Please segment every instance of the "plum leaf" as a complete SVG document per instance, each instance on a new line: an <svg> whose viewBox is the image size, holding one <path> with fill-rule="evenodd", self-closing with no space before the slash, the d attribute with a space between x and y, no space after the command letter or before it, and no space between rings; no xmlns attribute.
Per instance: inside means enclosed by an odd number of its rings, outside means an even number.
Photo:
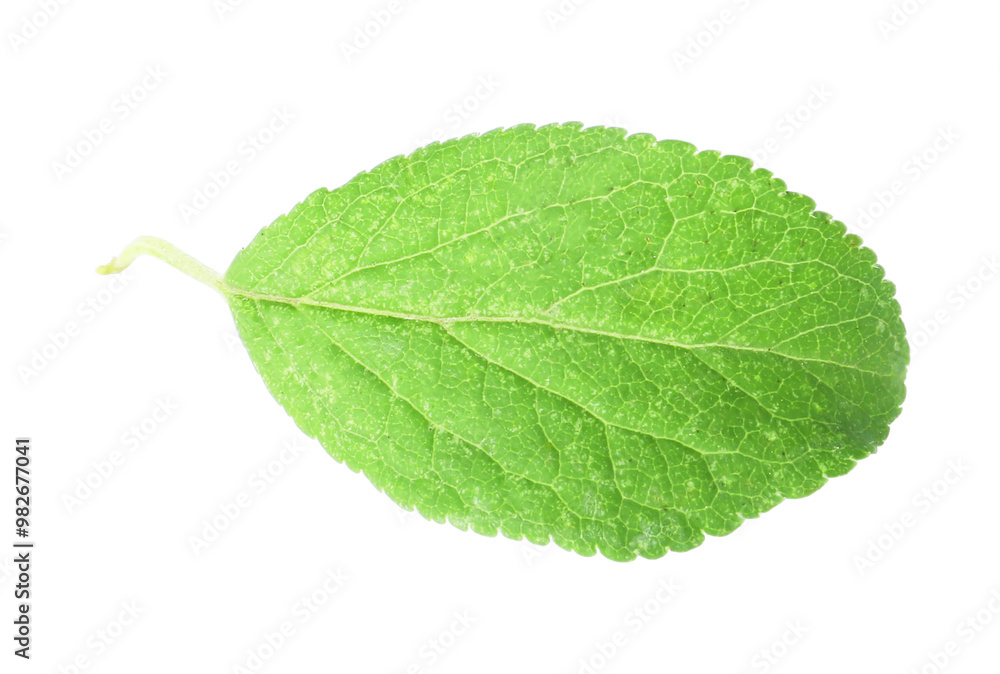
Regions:
<svg viewBox="0 0 1000 674"><path fill-rule="evenodd" d="M893 287L861 240L749 160L613 129L566 124L537 127L525 125L438 143L390 160L335 190L320 189L261 231L221 277L159 239L141 237L100 272L119 272L141 253L154 254L221 291L230 306L242 340L268 388L303 431L401 505L436 521L485 534L556 544L579 553L627 560L694 548L709 535L725 535L785 499L806 496L877 449L900 410L909 351Z"/></svg>

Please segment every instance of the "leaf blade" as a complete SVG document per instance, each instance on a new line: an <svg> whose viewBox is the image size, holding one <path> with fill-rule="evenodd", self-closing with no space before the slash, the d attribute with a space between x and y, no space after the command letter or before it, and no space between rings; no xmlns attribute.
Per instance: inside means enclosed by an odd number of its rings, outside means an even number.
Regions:
<svg viewBox="0 0 1000 674"><path fill-rule="evenodd" d="M744 159L697 152L688 144L571 125L507 129L430 146L408 157L395 158L332 192L322 189L260 233L224 275L240 333L270 390L306 432L406 508L483 533L502 533L621 560L695 547L706 534L722 535L788 497L805 496L877 448L900 408L908 352L897 303L872 254L813 204Z"/></svg>

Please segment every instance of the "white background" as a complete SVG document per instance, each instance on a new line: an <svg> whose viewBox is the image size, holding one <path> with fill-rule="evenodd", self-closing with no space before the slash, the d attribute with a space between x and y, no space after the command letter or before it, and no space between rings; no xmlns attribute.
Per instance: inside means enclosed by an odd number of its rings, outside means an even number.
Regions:
<svg viewBox="0 0 1000 674"><path fill-rule="evenodd" d="M983 0L907 1L894 17L891 0L659 2L633 0L527 1L402 0L390 22L348 59L344 49L389 2L245 1L223 11L211 0L169 2L6 0L0 13L0 260L3 342L0 607L2 672L231 672L257 650L271 672L583 672L674 672L995 672L1000 658L1000 573L997 413L997 271L998 99L997 4ZM338 187L360 171L424 143L438 128L448 137L515 124L577 120L690 141L700 148L750 156L863 236L895 283L914 351L904 411L880 452L807 499L790 502L691 552L624 564L462 532L407 514L304 437L269 395L237 340L227 308L212 292L148 257L133 267L126 285L92 271L138 234L160 235L221 271L256 232L319 186ZM33 657L29 664L12 655L13 437L33 438ZM190 542L241 495L245 506L217 538L197 555ZM180 212L232 160L240 171L191 218ZM315 591L326 603L302 622L295 604ZM287 620L294 632L272 653L264 637ZM277 110L295 117L272 137L264 131ZM339 570L348 580L327 598L323 577ZM142 612L119 626L124 601ZM250 158L247 137L270 139ZM284 442L302 450L276 464ZM250 480L268 469L280 474L269 483ZM84 158L67 156L83 142Z"/></svg>

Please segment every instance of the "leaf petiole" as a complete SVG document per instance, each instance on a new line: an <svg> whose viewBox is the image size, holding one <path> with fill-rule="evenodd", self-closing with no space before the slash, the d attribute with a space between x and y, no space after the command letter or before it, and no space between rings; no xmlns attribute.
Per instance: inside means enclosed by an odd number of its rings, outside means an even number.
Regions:
<svg viewBox="0 0 1000 674"><path fill-rule="evenodd" d="M126 246L122 252L108 263L97 267L96 272L103 275L115 274L124 271L137 258L143 255L148 255L157 258L202 283L225 295L226 287L218 273L165 240L150 236L143 236L136 239Z"/></svg>

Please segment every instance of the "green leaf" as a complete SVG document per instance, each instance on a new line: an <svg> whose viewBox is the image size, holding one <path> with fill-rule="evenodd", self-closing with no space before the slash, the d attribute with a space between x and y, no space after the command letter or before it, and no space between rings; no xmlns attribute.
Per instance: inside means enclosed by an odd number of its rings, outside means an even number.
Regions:
<svg viewBox="0 0 1000 674"><path fill-rule="evenodd" d="M118 271L140 252L154 253L214 286L227 298L243 341L267 386L305 433L318 439L334 458L363 473L397 503L430 519L488 535L502 534L623 561L694 548L708 535L724 535L785 499L806 496L878 448L903 403L908 347L893 286L857 237L746 158L697 151L689 144L570 123L543 127L521 126L436 144L386 162L333 191L320 189L258 234L221 279L160 240L143 239L102 271Z"/></svg>

